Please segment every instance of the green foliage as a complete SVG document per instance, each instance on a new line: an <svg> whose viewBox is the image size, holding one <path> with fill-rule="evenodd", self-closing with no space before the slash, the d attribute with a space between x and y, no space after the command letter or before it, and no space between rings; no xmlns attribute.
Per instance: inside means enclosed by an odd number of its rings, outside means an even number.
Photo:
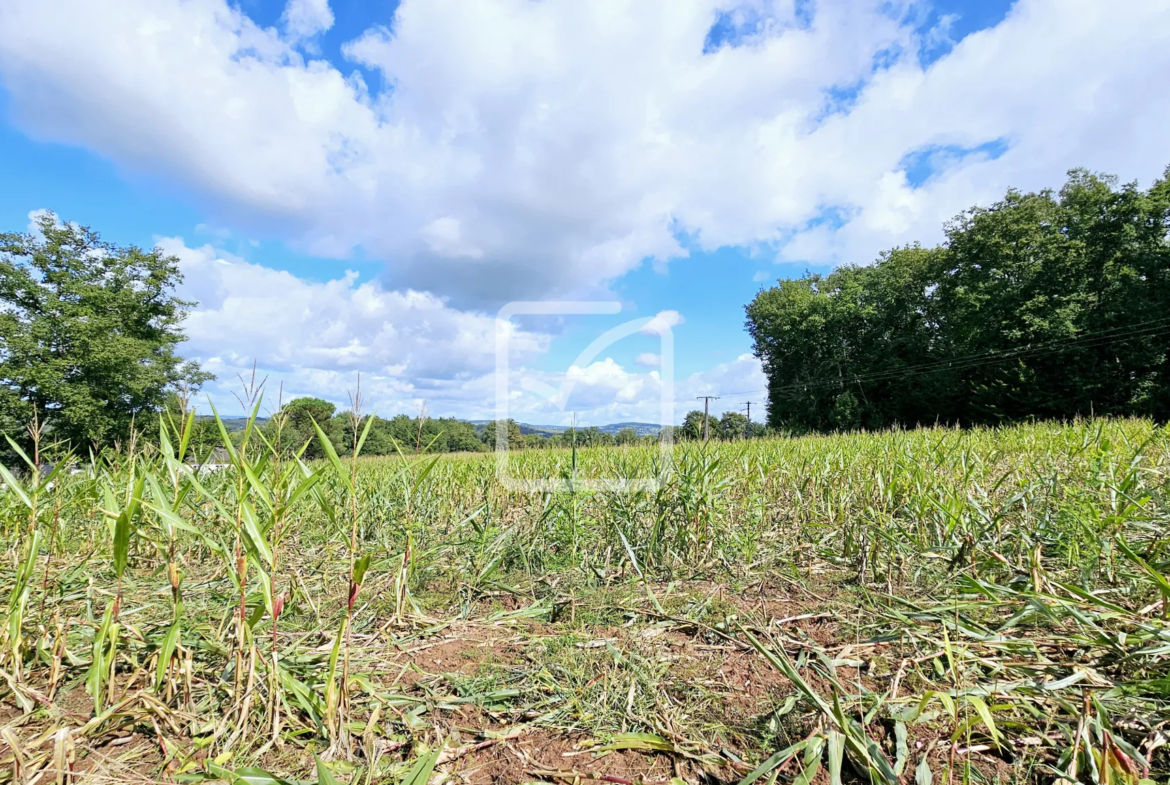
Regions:
<svg viewBox="0 0 1170 785"><path fill-rule="evenodd" d="M513 419L501 421L490 421L483 428L480 434L480 438L489 450L495 450L499 440L502 435L509 449L519 449L525 447L525 439L520 427Z"/></svg>
<svg viewBox="0 0 1170 785"><path fill-rule="evenodd" d="M334 416L336 409L335 405L319 398L306 397L295 399L282 407L282 410L288 418L291 427L311 432L313 422L323 423L327 421Z"/></svg>
<svg viewBox="0 0 1170 785"><path fill-rule="evenodd" d="M424 782L511 755L506 740L534 732L533 739L572 740L582 752L622 751L621 766L684 764L732 782L992 782L1008 756L1018 782L1165 782L1170 760L1158 742L1170 722L1170 429L1137 419L680 444L658 488L617 485L595 492L514 493L498 482L496 455L357 457L378 421L359 420L340 451L323 428L313 432L327 458L312 465L284 455L252 425L222 448L233 458L222 472L197 472L184 463L193 415L159 429L159 450L101 456L81 474L0 471L0 525L9 551L0 562L0 583L8 597L0 647L4 710L23 712L4 742L21 751L24 778L53 781L47 739L72 737L89 778L128 781L107 751L137 730L130 760L149 777L189 782ZM650 477L662 454L655 445L518 451L508 457L516 476L590 479ZM604 776L617 756L567 757L564 767ZM74 690L85 685L93 708L78 707Z"/></svg>
<svg viewBox="0 0 1170 785"><path fill-rule="evenodd" d="M827 276L812 275L762 291L746 309L748 329L769 381L768 420L771 427L793 430L844 430L935 423L994 423L1030 417L1055 418L1109 414L1170 418L1170 241L1170 170L1147 191L1082 171L1073 171L1061 192L1009 193L992 207L969 209L946 227L946 242L938 248L904 247L884 253L873 266L845 266Z"/></svg>
<svg viewBox="0 0 1170 785"><path fill-rule="evenodd" d="M405 452L478 452L488 450L473 424L453 418L424 418L421 423L417 417L400 414L388 419L371 415L362 418L361 427L370 426L362 451L365 456L396 455L399 449ZM352 436L348 413L335 414L335 405L319 398L298 398L284 405L281 410L264 424L265 437L271 443L277 443L276 431L280 430L279 446L287 454L301 453L304 459L319 459L325 457L322 444L316 437L313 423L317 423L337 452L349 450Z"/></svg>
<svg viewBox="0 0 1170 785"><path fill-rule="evenodd" d="M681 433L677 434L683 438L690 439L700 439L704 438L705 428L705 422L707 427L711 427L711 423L707 421L708 419L701 410L691 410L684 418L681 428ZM711 429L717 432L717 428Z"/></svg>
<svg viewBox="0 0 1170 785"><path fill-rule="evenodd" d="M748 421L746 415L735 411L727 411L721 417L718 422L718 427L717 431L720 438L731 440L744 439L747 433ZM712 433L717 432L713 424Z"/></svg>
<svg viewBox="0 0 1170 785"><path fill-rule="evenodd" d="M149 251L106 243L90 228L58 223L54 215L40 217L37 234L0 233L0 429L17 434L34 418L47 425L46 438L68 443L83 454L90 447L127 439L134 419L161 407L167 390L183 383L193 389L212 377L176 355L175 350L184 337L179 327L191 304L173 295L181 279L177 259L156 249Z"/></svg>

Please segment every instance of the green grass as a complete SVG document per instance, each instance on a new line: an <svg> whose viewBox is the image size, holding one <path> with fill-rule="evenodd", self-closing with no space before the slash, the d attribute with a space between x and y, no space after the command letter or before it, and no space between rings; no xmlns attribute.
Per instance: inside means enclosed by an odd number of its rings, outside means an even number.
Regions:
<svg viewBox="0 0 1170 785"><path fill-rule="evenodd" d="M1170 771L1164 744L1170 721L1170 629L1162 600L1169 595L1170 431L1136 419L968 430L938 429L680 446L658 491L511 493L496 479L495 456L338 458L310 466L271 453L255 433L236 454L232 471L193 478L182 466L182 438L173 432L160 448L101 463L91 475L27 482L9 475L0 503L5 549L0 584L8 597L0 679L0 776L55 780L59 766L95 781L142 782L273 776L317 782L317 758L338 783L402 782L433 758L432 781L571 780L573 776L663 780L663 766L684 780L750 781L1095 782L1163 781ZM663 468L656 447L579 450L575 476L569 451L521 452L508 459L516 476L582 479L651 476Z"/></svg>

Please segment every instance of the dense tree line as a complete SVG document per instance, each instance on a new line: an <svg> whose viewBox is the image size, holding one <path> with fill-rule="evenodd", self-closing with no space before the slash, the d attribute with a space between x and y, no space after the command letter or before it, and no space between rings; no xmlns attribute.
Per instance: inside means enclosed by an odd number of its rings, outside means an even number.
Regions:
<svg viewBox="0 0 1170 785"><path fill-rule="evenodd" d="M699 440L705 438L705 432L709 432L709 439L738 440L746 438L757 438L766 434L766 428L762 422L749 422L745 414L734 411L727 411L722 416L706 415L707 420L706 425L704 412L700 410L692 410L685 416L682 426L673 431L673 440Z"/></svg>
<svg viewBox="0 0 1170 785"><path fill-rule="evenodd" d="M768 380L768 424L792 431L870 428L931 423L986 424L1029 418L1065 418L1101 414L1170 417L1170 169L1148 190L1080 170L1073 171L1059 193L1009 191L999 203L966 211L946 226L944 244L934 248L911 246L887 251L871 266L845 266L826 276L810 275L761 291L746 308L746 324Z"/></svg>
<svg viewBox="0 0 1170 785"><path fill-rule="evenodd" d="M279 441L282 450L297 451L303 449L306 458L324 457L323 449L317 437L314 423L318 424L340 455L348 453L352 447L355 424L359 432L364 430L369 418L373 418L361 453L365 455L389 455L398 453L480 451L486 449L473 424L453 418L414 418L402 414L386 419L371 414L355 418L347 411L338 412L334 404L318 398L307 397L295 399L286 404L263 424L262 429L270 442Z"/></svg>

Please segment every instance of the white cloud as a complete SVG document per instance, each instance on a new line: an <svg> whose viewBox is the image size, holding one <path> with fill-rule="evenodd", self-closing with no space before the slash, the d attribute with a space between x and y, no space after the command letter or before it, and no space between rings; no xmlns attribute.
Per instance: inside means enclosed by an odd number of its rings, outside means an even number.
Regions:
<svg viewBox="0 0 1170 785"><path fill-rule="evenodd" d="M31 210L28 214L28 222L26 230L28 234L32 235L39 238L43 237L40 224L41 220L47 217L51 216L55 219L55 223L60 227L61 221L51 210L44 208Z"/></svg>
<svg viewBox="0 0 1170 785"><path fill-rule="evenodd" d="M282 19L290 36L295 39L309 38L319 33L326 31L332 27L334 22L334 16L327 0L289 0L284 12Z"/></svg>
<svg viewBox="0 0 1170 785"><path fill-rule="evenodd" d="M212 391L216 399L229 400L237 372L251 367L253 361L286 381L286 394L322 394L334 398L356 383L358 371L369 378L362 383L385 397L387 403L410 409L414 400L427 397L428 390L450 390L495 368L495 318L452 308L432 293L387 290L378 282L358 282L356 272L325 282L307 281L288 273L253 264L208 245L189 249L180 238L160 238L156 242L166 253L178 256L185 281L178 294L200 304L186 319L184 355L198 359L221 378ZM549 336L513 327L510 345L518 362L547 351Z"/></svg>
<svg viewBox="0 0 1170 785"><path fill-rule="evenodd" d="M566 378L574 383L568 401L550 400L538 394L517 393L509 402L511 416L516 420L544 424L569 424L575 414L580 423L597 425L625 421L660 422L661 404L665 389L663 378L658 370L630 371L609 357L582 367L572 366L562 374L521 369L513 373L509 389L518 391L528 387L534 390L547 387L557 388ZM750 354L743 354L733 361L674 381L672 401L675 421L679 423L688 411L702 406L695 398L701 395L725 396L711 402L711 411L717 415L726 410L741 410L745 400L759 401L759 418L763 418L763 391L766 385L759 361ZM524 378L539 380L538 384L524 384Z"/></svg>
<svg viewBox="0 0 1170 785"><path fill-rule="evenodd" d="M494 317L453 309L431 293L389 291L376 281L360 282L352 271L332 281L311 281L249 262L208 245L190 248L179 238L158 238L157 243L164 252L178 256L185 279L178 295L200 303L185 323L184 355L196 359L219 378L205 390L222 413L241 409L234 396L257 361L259 378L268 378L266 411L275 408L276 397L319 396L341 404L359 382L368 406L386 415L416 412L424 400L432 415L484 419L496 417ZM584 425L633 420L659 423L664 386L658 354L642 353L629 370L609 356L554 372L535 368L530 362L548 352L551 337L512 326L509 415L521 421L564 425L575 415ZM695 404L694 396L759 390L764 384L758 361L745 354L732 362L675 381L673 403L677 421ZM655 317L676 323L681 319L668 313ZM729 397L725 405L735 409L739 399ZM569 395L547 395L562 389Z"/></svg>
<svg viewBox="0 0 1170 785"><path fill-rule="evenodd" d="M363 389L393 410L408 410L426 397L436 412L492 414L492 320L481 312L510 299L594 294L650 257L660 269L689 249L742 246L782 262L867 262L895 243L938 240L942 222L975 201L989 202L1011 185L1031 189L1058 184L1066 168L1080 165L1147 181L1170 161L1163 136L1170 123L1170 93L1151 88L1151 79L1170 71L1170 4L1163 0L1018 0L1001 25L967 37L926 67L921 54L951 48L951 21L923 31L916 26L922 1L820 0L816 4L651 0L636 3L508 0L403 0L394 15L345 46L349 64L313 58L305 43L334 24L327 0L289 0L280 28L262 28L228 0L7 0L0 4L0 73L15 121L37 138L82 145L128 169L177 185L208 209L206 235L282 237L300 251L343 258L354 251L388 262L386 282L361 282L340 270L311 282L174 238L162 242L184 260L185 294L203 302L190 321L188 350L222 376L212 394L223 396L234 373L256 358L287 381L287 391L336 397L363 372ZM656 418L657 371L628 370L608 358L574 370L574 394L593 422ZM696 396L764 388L757 362L747 356L677 383L680 418ZM708 32L722 11L734 29L733 40L704 55ZM536 356L548 348L549 336L521 331L521 351ZM372 94L354 63L377 72L388 88ZM906 173L909 159L928 160L931 175L919 183ZM549 413L549 401L532 401L526 419ZM662 311L656 324L680 325L677 311ZM997 157L978 150L993 141L1007 149ZM546 376L556 387L571 373Z"/></svg>
<svg viewBox="0 0 1170 785"><path fill-rule="evenodd" d="M683 323L685 321L678 311L672 310L664 310L656 314L647 324L642 327L641 332L644 335L657 335L673 328Z"/></svg>
<svg viewBox="0 0 1170 785"><path fill-rule="evenodd" d="M483 256L483 250L469 245L463 241L460 221L456 218L448 216L434 220L422 229L420 234L432 252L440 257L457 258L463 257L477 259Z"/></svg>
<svg viewBox="0 0 1170 785"><path fill-rule="evenodd" d="M1164 134L1170 122L1170 93L1150 88L1152 76L1170 71L1170 5L1163 0L1020 0L999 26L969 36L925 68L919 54L946 48L947 25L920 31L916 3L879 0L823 0L811 5L660 0L631 3L403 0L387 28L373 27L344 49L353 61L380 72L390 88L372 96L356 70L305 57L298 39L329 27L333 14L322 0L292 0L286 14L286 33L259 27L226 0L8 0L0 6L0 71L19 122L38 137L85 145L123 166L181 183L249 237L259 227L313 253L344 256L360 245L368 257L387 259L394 286L430 291L484 307L510 299L596 291L650 257L660 262L685 254L677 236L704 250L729 245L780 247L780 260L865 262L896 242L938 240L941 222L977 200L987 202L1011 184L1030 189L1059 183L1065 168L1082 165L1148 181L1168 162ZM943 169L916 188L902 173L904 158L934 148L971 150L998 139L1009 147L1001 157L953 154L936 159ZM740 29L738 43L704 55L704 41L720 10ZM818 220L829 209L841 224Z"/></svg>

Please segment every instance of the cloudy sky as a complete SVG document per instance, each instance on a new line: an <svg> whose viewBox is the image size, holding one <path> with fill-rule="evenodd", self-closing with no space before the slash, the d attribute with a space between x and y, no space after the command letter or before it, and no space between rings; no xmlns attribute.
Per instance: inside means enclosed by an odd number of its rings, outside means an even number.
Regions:
<svg viewBox="0 0 1170 785"><path fill-rule="evenodd" d="M433 415L491 417L501 387L517 420L561 423L571 410L585 423L659 419L663 394L675 401L679 419L697 395L721 395L716 411L760 400L764 383L743 328L743 305L767 282L849 263L867 263L895 243L939 241L942 222L973 203L990 203L1008 188L1059 186L1066 170L1078 165L1148 184L1170 161L1170 0L401 0L3 0L0 11L0 228L22 231L39 209L92 226L116 243L161 246L183 262L185 296L200 302L187 323L184 351L220 377L205 390L223 410L235 411L236 374L257 362L273 390L343 401L361 373L363 393L385 415L426 406ZM510 322L507 383L497 386L497 313L514 301L620 302L617 313L523 315Z"/></svg>

